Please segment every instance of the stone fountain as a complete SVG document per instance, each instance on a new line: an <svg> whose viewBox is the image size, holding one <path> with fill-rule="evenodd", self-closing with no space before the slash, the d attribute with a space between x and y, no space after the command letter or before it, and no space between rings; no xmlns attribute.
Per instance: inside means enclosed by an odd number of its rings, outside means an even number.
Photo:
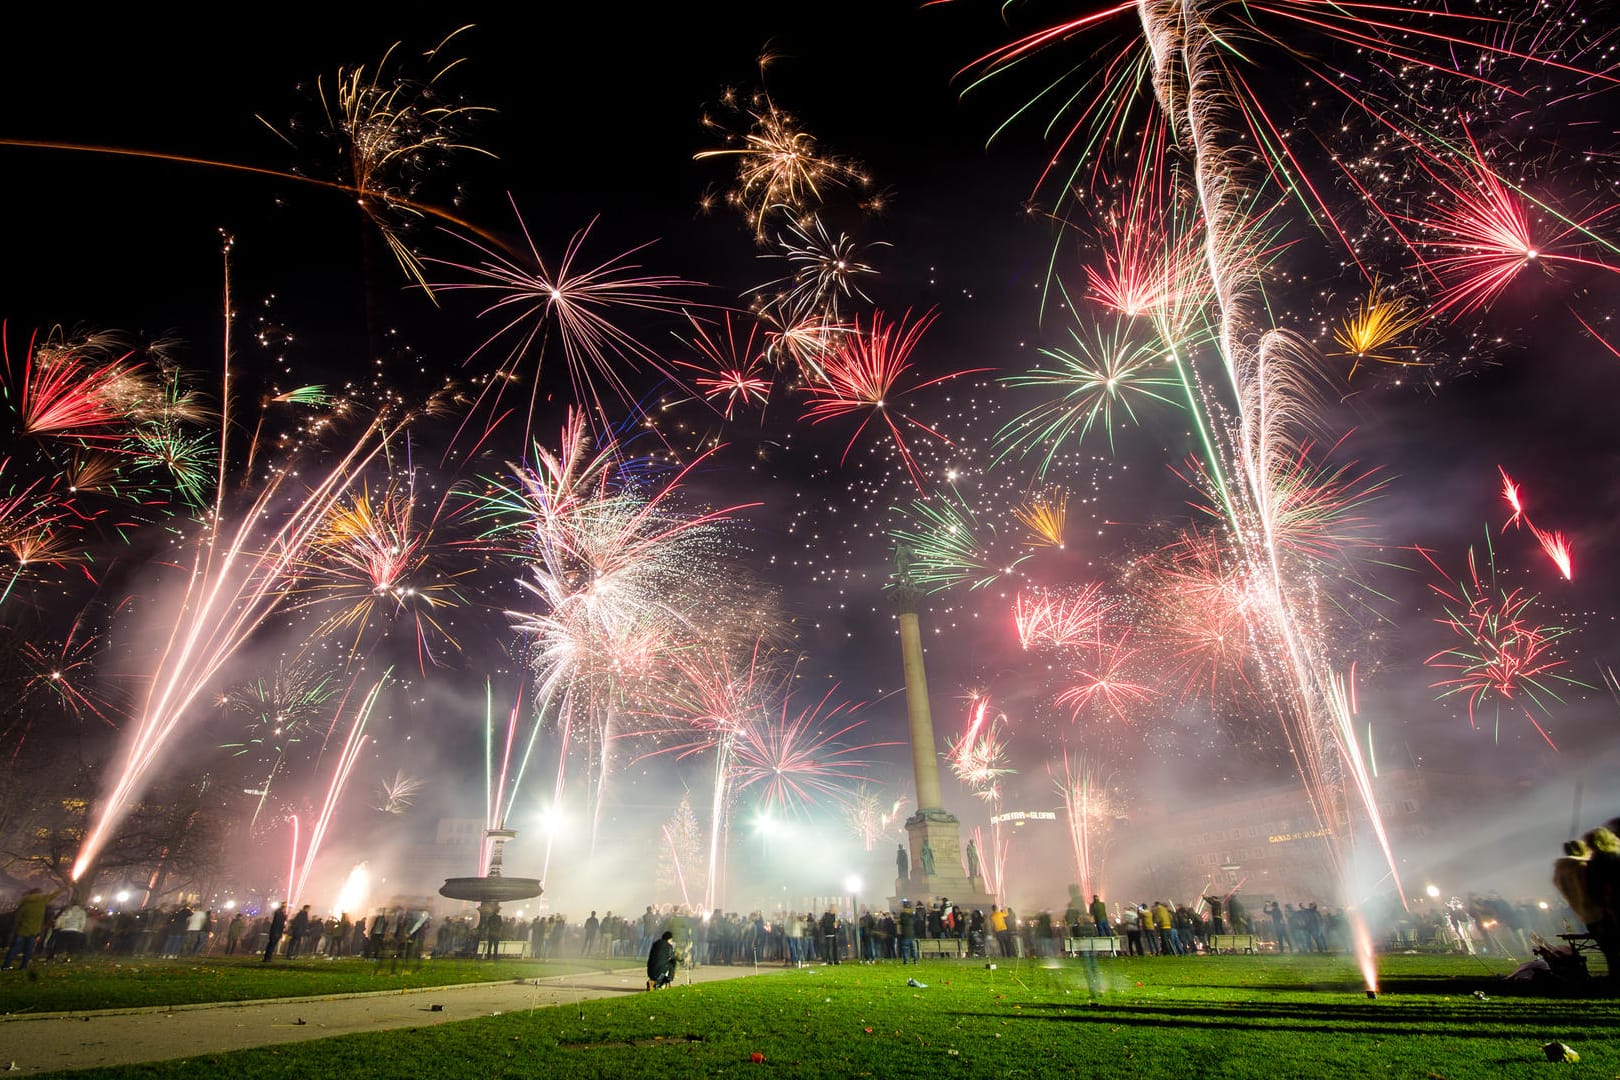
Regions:
<svg viewBox="0 0 1620 1080"><path fill-rule="evenodd" d="M502 850L505 843L516 836L516 830L504 828L488 829L485 834L491 845L488 873L484 876L448 878L439 891L440 895L452 899L477 903L482 925L493 915L498 914L501 903L528 899L541 895L543 888L539 879L504 876L502 872Z"/></svg>

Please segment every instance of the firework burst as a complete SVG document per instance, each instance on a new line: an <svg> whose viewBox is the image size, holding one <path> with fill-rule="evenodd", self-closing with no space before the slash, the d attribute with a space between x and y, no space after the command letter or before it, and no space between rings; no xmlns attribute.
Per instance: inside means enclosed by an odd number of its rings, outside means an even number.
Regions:
<svg viewBox="0 0 1620 1080"><path fill-rule="evenodd" d="M885 322L881 312L876 312L864 332L858 322L826 360L821 377L806 388L808 402L805 418L816 424L851 415L865 414L843 453L843 461L865 430L876 419L887 427L900 458L919 491L923 490L921 471L904 436L908 425L944 442L950 441L945 435L898 409L900 399L924 389L983 369L968 369L902 387L902 379L913 369L912 354L936 315L931 312L908 326L909 313L896 322Z"/></svg>
<svg viewBox="0 0 1620 1080"><path fill-rule="evenodd" d="M1584 686L1566 672L1567 661L1557 654L1557 641L1571 633L1568 628L1540 623L1535 615L1539 597L1523 590L1498 587L1494 553L1487 544L1483 570L1473 548L1468 549L1466 576L1429 586L1441 600L1443 614L1434 620L1449 630L1455 642L1430 656L1425 664L1449 675L1432 685L1441 690L1440 697L1463 696L1466 700L1470 726L1478 727L1478 715L1486 705L1510 705L1523 714L1550 747L1557 747L1535 713L1546 715L1551 704L1561 701L1556 686ZM1435 570L1444 573L1427 550L1417 549ZM1495 710L1495 735L1500 738L1500 708Z"/></svg>

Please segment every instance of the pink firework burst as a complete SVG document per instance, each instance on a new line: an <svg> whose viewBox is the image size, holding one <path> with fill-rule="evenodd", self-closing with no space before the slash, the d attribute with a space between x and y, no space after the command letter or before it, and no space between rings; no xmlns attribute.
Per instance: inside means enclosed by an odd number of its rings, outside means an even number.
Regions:
<svg viewBox="0 0 1620 1080"><path fill-rule="evenodd" d="M1442 287L1435 304L1435 312L1451 311L1456 319L1490 304L1528 268L1563 263L1620 272L1616 267L1579 253L1592 242L1592 227L1615 208L1611 203L1577 221L1542 205L1541 209L1560 223L1557 228L1540 228L1532 216L1531 200L1487 162L1470 132L1468 139L1472 154L1443 172L1441 167L1426 169L1447 196L1438 201L1429 217L1404 219L1425 229L1428 245L1440 253L1423 261L1439 279Z"/></svg>
<svg viewBox="0 0 1620 1080"><path fill-rule="evenodd" d="M1153 687L1134 680L1132 672L1143 651L1131 646L1128 630L1113 642L1099 642L1095 647L1084 650L1072 663L1070 676L1072 685L1056 697L1056 704L1070 708L1074 720L1078 721L1082 713L1093 710L1103 711L1126 723L1131 719L1127 712L1131 707L1149 704L1157 695Z"/></svg>
<svg viewBox="0 0 1620 1080"><path fill-rule="evenodd" d="M1046 648L1067 648L1098 643L1106 619L1116 606L1116 601L1103 593L1101 584L1089 583L1076 593L1064 593L1043 589L1021 592L1015 597L1014 618L1022 648L1026 650Z"/></svg>
<svg viewBox="0 0 1620 1080"><path fill-rule="evenodd" d="M778 717L756 716L739 728L732 765L735 790L755 789L762 805L793 811L805 809L819 796L843 800L851 784L869 780L864 771L871 763L856 755L893 742L850 744L842 741L865 721L845 719L857 707L845 702L826 709L835 687L814 704L794 712L790 699L783 700Z"/></svg>
<svg viewBox="0 0 1620 1080"><path fill-rule="evenodd" d="M1531 524L1531 530L1545 552L1566 580L1572 580L1572 556L1568 538L1560 531L1545 531Z"/></svg>
<svg viewBox="0 0 1620 1080"><path fill-rule="evenodd" d="M854 414L865 414L846 447L841 462L845 459L868 425L878 418L888 428L898 453L914 483L923 491L921 472L905 439L904 423L949 444L950 440L936 429L898 410L899 398L963 375L988 370L983 368L958 371L901 388L903 378L913 369L911 354L936 316L933 311L907 326L909 312L897 322L885 322L882 312L875 312L865 332L858 323L826 359L820 377L812 380L807 387L808 407L804 418L817 423Z"/></svg>
<svg viewBox="0 0 1620 1080"><path fill-rule="evenodd" d="M1465 578L1430 584L1431 590L1441 598L1443 614L1434 620L1452 633L1455 643L1429 656L1425 663L1438 671L1453 673L1433 683L1443 698L1459 695L1466 697L1470 725L1477 728L1480 709L1491 703L1515 705L1553 750L1558 747L1531 709L1546 715L1552 704L1560 701L1554 684L1583 685L1562 671L1568 662L1557 655L1555 643L1571 632L1568 628L1540 623L1533 616L1538 597L1521 589L1498 589L1493 554L1488 550L1483 573L1473 548L1469 548ZM1428 550L1416 549L1435 570L1443 572Z"/></svg>
<svg viewBox="0 0 1620 1080"><path fill-rule="evenodd" d="M762 406L768 401L772 381L765 375L765 348L755 343L760 331L757 324L750 327L745 337L740 340L730 312L725 312L720 328L714 328L689 315L693 334L687 341L703 357L704 362L677 361L678 366L695 372L694 383L709 403L719 409L726 420L732 419L735 411L756 404Z"/></svg>
<svg viewBox="0 0 1620 1080"><path fill-rule="evenodd" d="M1524 516L1524 511L1519 487L1506 472L1504 467L1499 466L1503 484L1502 489L1502 497L1508 504L1512 512L1508 520L1504 524L1503 529L1504 533L1507 528L1520 522Z"/></svg>
<svg viewBox="0 0 1620 1080"><path fill-rule="evenodd" d="M510 339L510 351L484 393L513 381L524 358L533 352L536 371L530 405L531 420L545 344L554 334L563 353L576 400L591 402L599 412L605 411L596 385L599 379L623 401L633 404L635 400L620 371L642 362L666 375L673 375L656 352L622 325L622 317L631 312L673 313L691 306L691 301L672 292L701 284L666 274L644 274L633 259L651 244L640 245L586 268L581 255L595 221L573 234L555 266L547 264L520 216L527 257L521 262L469 240L485 256L475 264L440 263L467 276L460 280L434 286L446 290L472 290L494 295L480 315L499 315L507 320L473 355L500 340ZM497 388L493 407L498 411L500 392Z"/></svg>
<svg viewBox="0 0 1620 1080"><path fill-rule="evenodd" d="M32 338L16 387L22 432L32 435L72 435L79 438L116 439L121 433L101 431L123 419L125 414L117 407L114 391L123 384L130 370L129 354L110 361L89 360L64 352L42 357ZM7 367L11 368L8 344L5 348Z"/></svg>

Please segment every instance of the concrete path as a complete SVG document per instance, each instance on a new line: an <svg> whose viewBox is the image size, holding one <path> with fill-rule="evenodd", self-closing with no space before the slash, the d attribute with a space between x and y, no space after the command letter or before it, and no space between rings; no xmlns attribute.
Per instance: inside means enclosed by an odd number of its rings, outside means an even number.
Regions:
<svg viewBox="0 0 1620 1080"><path fill-rule="evenodd" d="M123 1065L180 1058L371 1031L428 1026L524 1010L645 992L644 971L635 968L541 979L297 999L7 1017L0 1025L0 1074L24 1076L60 1070ZM675 988L755 974L753 967L706 967L680 972ZM785 970L775 965L758 970L762 974Z"/></svg>

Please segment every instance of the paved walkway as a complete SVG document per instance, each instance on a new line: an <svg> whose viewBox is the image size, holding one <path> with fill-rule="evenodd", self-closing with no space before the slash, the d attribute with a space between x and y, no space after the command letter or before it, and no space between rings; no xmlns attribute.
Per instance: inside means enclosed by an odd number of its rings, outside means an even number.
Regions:
<svg viewBox="0 0 1620 1080"><path fill-rule="evenodd" d="M635 968L540 979L297 999L7 1017L0 1025L0 1073L22 1076L61 1070L123 1065L180 1058L370 1031L427 1026L529 1009L571 1005L581 1001L645 992L645 972ZM679 973L677 987L755 974L753 967L705 967ZM785 970L775 965L759 969L761 974Z"/></svg>

